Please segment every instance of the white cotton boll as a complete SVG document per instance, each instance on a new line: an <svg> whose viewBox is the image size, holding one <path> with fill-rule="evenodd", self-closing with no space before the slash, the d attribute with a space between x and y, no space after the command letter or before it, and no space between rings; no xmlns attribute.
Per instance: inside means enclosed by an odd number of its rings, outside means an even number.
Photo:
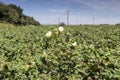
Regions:
<svg viewBox="0 0 120 80"><path fill-rule="evenodd" d="M48 31L48 34L47 32L45 36L47 37L51 37L52 33L51 31Z"/></svg>
<svg viewBox="0 0 120 80"><path fill-rule="evenodd" d="M60 26L59 29L60 32L63 32L64 30L64 28Z"/></svg>
<svg viewBox="0 0 120 80"><path fill-rule="evenodd" d="M77 42L72 43L73 46L76 46L77 44Z"/></svg>

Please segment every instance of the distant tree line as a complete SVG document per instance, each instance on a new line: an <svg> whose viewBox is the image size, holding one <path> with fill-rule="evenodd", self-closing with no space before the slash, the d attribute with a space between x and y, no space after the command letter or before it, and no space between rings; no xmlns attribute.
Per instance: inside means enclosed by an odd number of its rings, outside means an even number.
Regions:
<svg viewBox="0 0 120 80"><path fill-rule="evenodd" d="M13 4L3 4L1 1L0 3L0 23L8 23L16 25L39 25L41 24L37 21L33 19L35 18L27 16L23 14L23 9L20 8L20 7Z"/></svg>

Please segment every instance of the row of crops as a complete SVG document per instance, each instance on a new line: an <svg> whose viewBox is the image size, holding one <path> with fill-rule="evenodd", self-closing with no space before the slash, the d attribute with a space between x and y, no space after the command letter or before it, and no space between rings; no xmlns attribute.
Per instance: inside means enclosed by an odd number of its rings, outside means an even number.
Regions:
<svg viewBox="0 0 120 80"><path fill-rule="evenodd" d="M118 26L70 26L62 27L50 26L48 27L44 26L36 27L30 26L32 27L0 27L0 80L120 80L120 27Z"/></svg>

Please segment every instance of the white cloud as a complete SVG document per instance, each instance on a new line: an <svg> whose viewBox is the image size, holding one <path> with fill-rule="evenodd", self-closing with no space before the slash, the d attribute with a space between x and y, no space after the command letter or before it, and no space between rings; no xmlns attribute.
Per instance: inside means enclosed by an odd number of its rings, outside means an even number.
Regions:
<svg viewBox="0 0 120 80"><path fill-rule="evenodd" d="M92 8L98 10L120 10L120 0L73 0L75 1L71 0L66 0L68 1L72 1L81 5L81 4Z"/></svg>
<svg viewBox="0 0 120 80"><path fill-rule="evenodd" d="M50 9L47 11L54 13L64 13L68 10L70 10L66 8L64 9Z"/></svg>

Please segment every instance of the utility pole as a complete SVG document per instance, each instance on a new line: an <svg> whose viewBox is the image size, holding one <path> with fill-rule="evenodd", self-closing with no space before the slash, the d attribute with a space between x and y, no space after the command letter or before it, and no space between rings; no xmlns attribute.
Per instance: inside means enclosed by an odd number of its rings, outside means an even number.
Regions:
<svg viewBox="0 0 120 80"><path fill-rule="evenodd" d="M58 17L58 26L60 23L60 17Z"/></svg>
<svg viewBox="0 0 120 80"><path fill-rule="evenodd" d="M93 18L93 26L95 23L96 18L94 16Z"/></svg>
<svg viewBox="0 0 120 80"><path fill-rule="evenodd" d="M66 9L67 17L67 25L69 25L69 12L71 11L67 10Z"/></svg>

